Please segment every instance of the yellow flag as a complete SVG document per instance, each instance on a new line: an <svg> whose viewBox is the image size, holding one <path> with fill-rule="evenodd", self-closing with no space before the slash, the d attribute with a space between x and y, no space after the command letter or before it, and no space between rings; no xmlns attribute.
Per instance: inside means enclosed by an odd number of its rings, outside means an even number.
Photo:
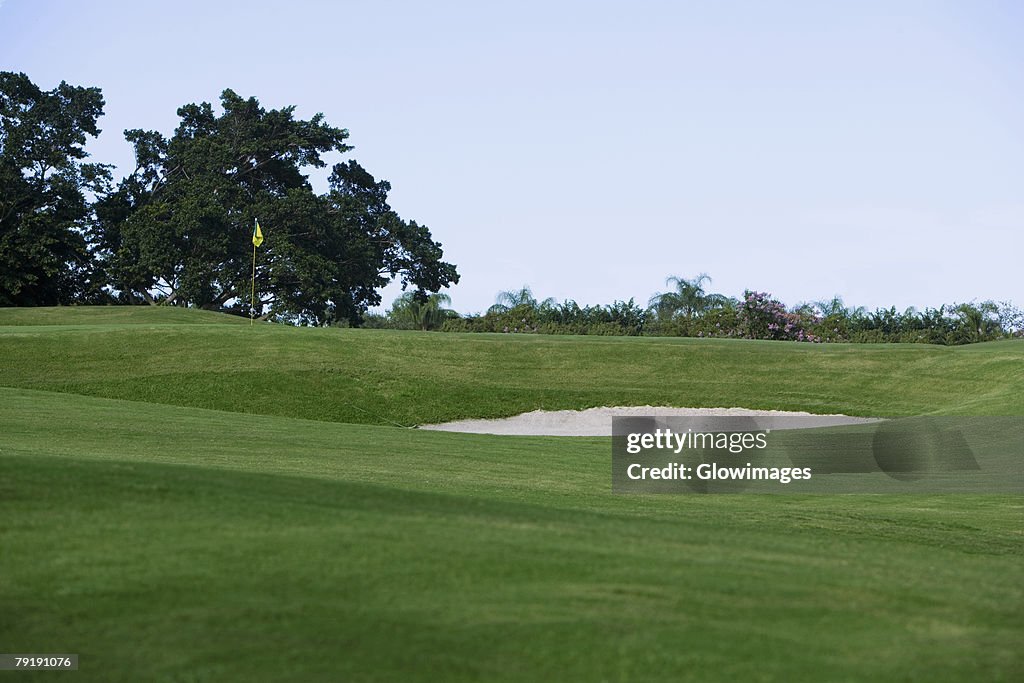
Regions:
<svg viewBox="0 0 1024 683"><path fill-rule="evenodd" d="M257 219L256 219L252 238L252 242L255 247L261 246L264 240L264 238L259 224Z"/></svg>

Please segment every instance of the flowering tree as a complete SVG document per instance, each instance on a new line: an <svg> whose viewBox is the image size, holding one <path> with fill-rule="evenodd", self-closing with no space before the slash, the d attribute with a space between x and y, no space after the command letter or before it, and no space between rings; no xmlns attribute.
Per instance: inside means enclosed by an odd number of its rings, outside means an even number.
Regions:
<svg viewBox="0 0 1024 683"><path fill-rule="evenodd" d="M805 309L800 312L788 312L782 303L772 298L769 293L746 290L738 312L738 335L750 339L763 339L818 342L821 338L806 329L811 324L820 322L810 311Z"/></svg>

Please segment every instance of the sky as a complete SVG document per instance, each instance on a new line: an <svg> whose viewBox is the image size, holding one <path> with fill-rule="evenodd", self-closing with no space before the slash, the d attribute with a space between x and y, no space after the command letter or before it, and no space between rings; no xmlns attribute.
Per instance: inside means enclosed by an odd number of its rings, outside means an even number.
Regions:
<svg viewBox="0 0 1024 683"><path fill-rule="evenodd" d="M393 187L389 201L402 217L427 225L462 278L449 292L456 311L484 312L499 291L529 286L538 297L598 305L633 298L641 304L666 288L666 277L710 274L709 290L737 297L746 289L769 292L789 305L841 296L847 304L900 309L988 299L1024 303L1024 3L1015 1L705 2L444 2L228 2L111 2L0 0L0 70L24 72L44 90L65 82L102 88L106 103L101 136L88 145L93 160L117 165L120 176L135 168L132 153L121 132L129 127L174 132L179 105L217 100L226 87L271 109L294 104L301 119L322 112L329 124L350 130L351 157ZM325 173L312 174L314 188L326 189ZM383 292L385 305L401 292L392 285Z"/></svg>

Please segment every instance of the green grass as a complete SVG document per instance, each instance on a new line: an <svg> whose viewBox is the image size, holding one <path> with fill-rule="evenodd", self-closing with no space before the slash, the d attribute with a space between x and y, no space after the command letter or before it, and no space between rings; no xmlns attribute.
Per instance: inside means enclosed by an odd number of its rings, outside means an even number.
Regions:
<svg viewBox="0 0 1024 683"><path fill-rule="evenodd" d="M299 329L273 325L249 326L237 318L197 312L196 321L226 320L224 324L160 324L190 317L186 309L140 307L136 324L130 324L132 308L99 308L94 324L87 324L89 309L69 308L71 327L28 325L34 318L23 311L0 309L0 385L240 412L353 423L414 425L474 417L501 417L537 409L576 409L606 405L736 406L875 416L925 414L1024 414L1024 339L953 348L924 345L831 345L725 340L450 334L363 330ZM58 320L61 309L41 309L37 320ZM10 316L21 324L4 325Z"/></svg>
<svg viewBox="0 0 1024 683"><path fill-rule="evenodd" d="M86 326L214 324L243 325L249 322L245 319L216 312L170 307L127 306L74 306L70 307L0 308L0 326Z"/></svg>
<svg viewBox="0 0 1024 683"><path fill-rule="evenodd" d="M409 420L515 412L540 397L558 407L604 403L734 404L767 407L841 406L856 414L930 412L1020 414L1021 344L994 344L956 349L899 346L817 347L782 344L460 336L163 323L159 312L143 308L140 321L89 319L86 310L49 328L0 329L0 454L0 652L79 652L82 681L741 681L1014 681L1023 669L1024 591L1023 500L1013 496L619 496L611 494L608 440L447 434L329 420L372 421L344 404L373 396L382 415ZM805 387L781 377L782 370L829 378ZM235 394L265 384L265 401L248 403ZM10 680L51 680L57 675L41 673ZM254 349L264 361L255 369L246 352Z"/></svg>

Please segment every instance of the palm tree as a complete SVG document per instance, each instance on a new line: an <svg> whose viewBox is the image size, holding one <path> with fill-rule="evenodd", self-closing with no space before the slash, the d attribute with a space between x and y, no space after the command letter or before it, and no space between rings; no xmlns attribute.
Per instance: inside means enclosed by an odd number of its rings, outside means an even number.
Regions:
<svg viewBox="0 0 1024 683"><path fill-rule="evenodd" d="M526 306L532 309L537 310L542 307L548 308L557 304L553 298L549 298L539 303L528 286L524 285L519 291L503 291L499 292L496 298L496 303L488 309L487 313L492 314L503 313L515 308L522 306Z"/></svg>
<svg viewBox="0 0 1024 683"><path fill-rule="evenodd" d="M692 279L687 279L674 276L668 278L665 283L673 287L674 291L657 294L650 299L649 304L650 308L654 309L660 319L670 319L680 313L688 319L692 319L695 314L700 314L712 309L726 306L730 299L722 294L706 293L703 286L705 282L710 283L712 279L705 272Z"/></svg>
<svg viewBox="0 0 1024 683"><path fill-rule="evenodd" d="M998 333L999 327L997 318L998 308L994 302L987 301L977 305L965 303L956 306L952 311L960 317L959 333L962 339L968 343L981 341L989 336L994 336Z"/></svg>
<svg viewBox="0 0 1024 683"><path fill-rule="evenodd" d="M415 292L406 292L394 301L390 315L392 319L401 324L410 325L418 329L425 331L436 329L442 325L454 312L446 308L451 302L450 296L443 293L430 294L425 300L418 299Z"/></svg>
<svg viewBox="0 0 1024 683"><path fill-rule="evenodd" d="M866 308L862 306L854 308L845 306L843 299L837 295L831 301L823 300L814 303L823 318L837 316L851 320L855 318L862 317L867 314Z"/></svg>
<svg viewBox="0 0 1024 683"><path fill-rule="evenodd" d="M834 325L833 332L844 336L856 330L862 320L867 317L867 310L863 306L857 307L847 307L841 297L837 295L830 300L821 300L814 303L822 319L829 321L829 325Z"/></svg>
<svg viewBox="0 0 1024 683"><path fill-rule="evenodd" d="M814 303L822 318L827 318L833 316L847 317L847 309L841 297L837 295L830 300L820 300Z"/></svg>

